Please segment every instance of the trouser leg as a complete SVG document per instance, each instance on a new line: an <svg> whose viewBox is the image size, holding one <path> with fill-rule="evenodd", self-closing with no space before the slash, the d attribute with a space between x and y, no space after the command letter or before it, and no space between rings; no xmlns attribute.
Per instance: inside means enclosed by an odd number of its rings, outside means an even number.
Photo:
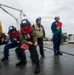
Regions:
<svg viewBox="0 0 74 75"><path fill-rule="evenodd" d="M63 54L60 53L60 49L61 39L61 34L54 34L53 37L53 45L54 53L56 54L57 53L61 55Z"/></svg>
<svg viewBox="0 0 74 75"><path fill-rule="evenodd" d="M24 51L25 50L20 49L22 48L17 47L15 51L17 56L18 60L21 60L26 61L26 55Z"/></svg>
<svg viewBox="0 0 74 75"><path fill-rule="evenodd" d="M43 44L43 39L42 38L38 38L38 43L40 51L40 53L43 57L44 55Z"/></svg>
<svg viewBox="0 0 74 75"><path fill-rule="evenodd" d="M6 44L6 42L0 42L0 45L2 45Z"/></svg>
<svg viewBox="0 0 74 75"><path fill-rule="evenodd" d="M39 73L40 71L40 67L38 54L36 48L36 46L32 45L30 47L29 45L29 49L31 56L31 58L32 62L36 64L36 67L34 73Z"/></svg>
<svg viewBox="0 0 74 75"><path fill-rule="evenodd" d="M16 62L16 66L25 65L26 63L26 56L24 50L20 49L22 48L17 47L15 51L17 56L18 60L20 60L17 64Z"/></svg>
<svg viewBox="0 0 74 75"><path fill-rule="evenodd" d="M6 44L4 48L4 57L7 58L8 58L9 54L9 49L19 46L18 45L16 42L15 44L11 43L10 44Z"/></svg>
<svg viewBox="0 0 74 75"><path fill-rule="evenodd" d="M30 44L29 49L31 55L31 59L33 63L38 63L39 61L38 52L37 54L36 46L32 45L31 46Z"/></svg>
<svg viewBox="0 0 74 75"><path fill-rule="evenodd" d="M15 44L11 43L9 44L5 44L4 50L3 54L4 52L4 57L0 60L3 61L8 60L9 53L9 49L13 48L19 45L16 43Z"/></svg>

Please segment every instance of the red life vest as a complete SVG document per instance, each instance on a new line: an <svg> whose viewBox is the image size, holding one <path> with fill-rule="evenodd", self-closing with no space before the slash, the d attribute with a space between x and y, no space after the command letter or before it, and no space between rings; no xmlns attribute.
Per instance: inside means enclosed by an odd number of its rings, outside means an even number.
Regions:
<svg viewBox="0 0 74 75"><path fill-rule="evenodd" d="M0 34L1 39L3 37L4 38L5 33L1 33L3 34Z"/></svg>
<svg viewBox="0 0 74 75"><path fill-rule="evenodd" d="M5 42L6 39L5 36L5 33L1 33L3 34L0 34L0 41L3 37Z"/></svg>
<svg viewBox="0 0 74 75"><path fill-rule="evenodd" d="M32 26L29 26L28 29L25 29L21 27L22 28L20 28L22 33L24 37L24 39L28 40L29 41L33 40L32 39L32 30L33 32Z"/></svg>
<svg viewBox="0 0 74 75"><path fill-rule="evenodd" d="M9 33L10 37L13 37L11 38L18 40L16 41L20 41L19 32L20 31L15 31L15 33L11 33L13 32Z"/></svg>
<svg viewBox="0 0 74 75"><path fill-rule="evenodd" d="M62 24L59 20L57 23L57 27L62 28Z"/></svg>

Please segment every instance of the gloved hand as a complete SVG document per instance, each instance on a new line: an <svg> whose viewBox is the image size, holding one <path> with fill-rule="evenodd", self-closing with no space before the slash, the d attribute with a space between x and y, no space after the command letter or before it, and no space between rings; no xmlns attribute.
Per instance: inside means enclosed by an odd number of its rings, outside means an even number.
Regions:
<svg viewBox="0 0 74 75"><path fill-rule="evenodd" d="M17 43L20 43L20 41L17 41Z"/></svg>
<svg viewBox="0 0 74 75"><path fill-rule="evenodd" d="M30 41L26 43L29 45L33 45L34 44Z"/></svg>
<svg viewBox="0 0 74 75"><path fill-rule="evenodd" d="M6 40L3 38L0 40L3 42Z"/></svg>
<svg viewBox="0 0 74 75"><path fill-rule="evenodd" d="M35 41L34 46L38 46L38 43L36 42Z"/></svg>

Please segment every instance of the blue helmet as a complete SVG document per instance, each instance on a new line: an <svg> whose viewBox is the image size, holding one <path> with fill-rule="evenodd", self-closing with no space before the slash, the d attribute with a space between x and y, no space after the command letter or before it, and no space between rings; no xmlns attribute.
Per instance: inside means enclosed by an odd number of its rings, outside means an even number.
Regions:
<svg viewBox="0 0 74 75"><path fill-rule="evenodd" d="M29 21L27 20L29 19L23 19L21 22L20 26L23 27L30 26L31 25Z"/></svg>
<svg viewBox="0 0 74 75"><path fill-rule="evenodd" d="M16 28L13 26L9 26L8 30L8 34L9 33L13 31L16 31Z"/></svg>
<svg viewBox="0 0 74 75"><path fill-rule="evenodd" d="M40 19L41 21L41 17L38 17L36 20L37 24Z"/></svg>

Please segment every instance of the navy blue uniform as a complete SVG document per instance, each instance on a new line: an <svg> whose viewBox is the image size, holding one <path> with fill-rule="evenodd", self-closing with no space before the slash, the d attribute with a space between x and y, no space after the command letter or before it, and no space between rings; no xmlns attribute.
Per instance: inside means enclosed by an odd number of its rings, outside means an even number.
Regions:
<svg viewBox="0 0 74 75"><path fill-rule="evenodd" d="M52 23L51 28L53 34L53 49L54 49L54 54L60 54L60 45L61 45L61 33L62 33L62 28L61 25L63 24L60 22L59 21L56 21ZM59 25L58 24L59 24ZM59 26L59 27L58 27Z"/></svg>

